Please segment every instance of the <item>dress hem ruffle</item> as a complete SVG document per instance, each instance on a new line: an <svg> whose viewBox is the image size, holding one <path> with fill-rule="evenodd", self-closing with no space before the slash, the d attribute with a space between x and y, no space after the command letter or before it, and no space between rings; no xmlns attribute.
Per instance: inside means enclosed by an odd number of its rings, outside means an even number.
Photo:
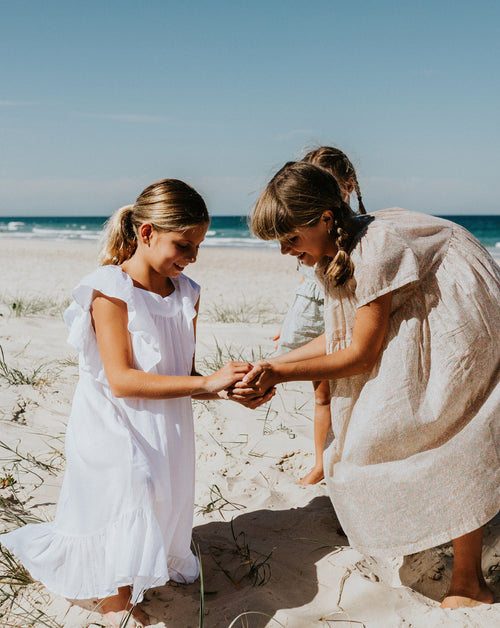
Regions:
<svg viewBox="0 0 500 628"><path fill-rule="evenodd" d="M350 543L350 547L361 553L369 556L389 558L411 555L444 544L476 530L484 526L496 516L500 511L500 497L498 503L492 508L491 512L485 513L483 517L478 517L475 522L468 521L445 532L433 535L421 540L417 543L411 543L397 547L385 547L377 548L359 545L360 544Z"/></svg>
<svg viewBox="0 0 500 628"><path fill-rule="evenodd" d="M184 558L165 555L162 533L153 515L140 508L124 515L118 520L92 535L82 536L60 533L53 522L28 525L0 536L0 542L20 560L34 579L40 581L49 590L67 599L78 600L102 599L118 593L118 587L132 586L132 603L139 603L147 589L165 584L170 579L184 583L194 582L199 574L198 560L192 553ZM123 551L128 547L130 551Z"/></svg>

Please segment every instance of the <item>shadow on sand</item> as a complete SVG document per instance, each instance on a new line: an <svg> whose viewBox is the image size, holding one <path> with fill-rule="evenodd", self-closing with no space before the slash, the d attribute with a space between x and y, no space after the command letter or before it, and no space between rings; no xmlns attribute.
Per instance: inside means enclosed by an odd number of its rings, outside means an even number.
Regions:
<svg viewBox="0 0 500 628"><path fill-rule="evenodd" d="M205 614L204 621L205 628L221 628L229 625L238 614L247 611L256 611L267 615L249 615L235 623L235 627L260 628L267 625L278 609L301 606L313 600L318 592L316 562L336 548L348 545L327 496L315 498L304 507L281 510L260 510L238 515L230 521L211 522L194 528L193 539L200 552L202 560ZM169 585L148 592L147 611L171 628L194 628L199 626L200 582L189 585Z"/></svg>

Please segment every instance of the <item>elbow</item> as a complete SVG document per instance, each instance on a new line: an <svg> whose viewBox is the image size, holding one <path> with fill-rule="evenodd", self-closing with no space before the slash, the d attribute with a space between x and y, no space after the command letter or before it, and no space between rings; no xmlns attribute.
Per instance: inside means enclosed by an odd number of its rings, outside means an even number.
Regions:
<svg viewBox="0 0 500 628"><path fill-rule="evenodd" d="M112 394L115 398L124 398L138 395L136 391L132 389L129 378L124 374L120 375L115 375L108 379L109 386Z"/></svg>
<svg viewBox="0 0 500 628"><path fill-rule="evenodd" d="M368 373L372 371L377 361L378 360L368 359L364 359L359 361L358 365L359 369L359 374L363 374Z"/></svg>
<svg viewBox="0 0 500 628"><path fill-rule="evenodd" d="M113 383L113 385L110 381L110 388L112 395L116 398L124 398L128 396L131 394L127 394L127 389L123 386L118 383Z"/></svg>
<svg viewBox="0 0 500 628"><path fill-rule="evenodd" d="M355 361L355 366L356 374L361 374L370 373L374 368L378 362L380 351L375 353L371 352L365 352L358 355Z"/></svg>

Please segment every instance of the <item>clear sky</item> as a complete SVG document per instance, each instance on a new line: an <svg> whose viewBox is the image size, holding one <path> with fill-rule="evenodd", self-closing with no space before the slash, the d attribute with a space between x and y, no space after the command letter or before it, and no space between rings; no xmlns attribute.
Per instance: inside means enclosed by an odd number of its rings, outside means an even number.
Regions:
<svg viewBox="0 0 500 628"><path fill-rule="evenodd" d="M0 215L108 215L119 206L133 201L144 187L159 178L174 177L189 181L205 198L212 214L246 214L269 177L287 160L300 158L304 149L325 143L338 146L348 153L357 168L365 203L369 211L395 205L432 213L500 213L500 2L496 0L307 0L196 0L78 0L0 0Z"/></svg>

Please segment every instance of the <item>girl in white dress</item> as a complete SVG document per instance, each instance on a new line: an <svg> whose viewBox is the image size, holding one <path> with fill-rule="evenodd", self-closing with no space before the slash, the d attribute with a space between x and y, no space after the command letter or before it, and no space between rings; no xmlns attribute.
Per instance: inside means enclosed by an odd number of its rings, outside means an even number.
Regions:
<svg viewBox="0 0 500 628"><path fill-rule="evenodd" d="M479 242L464 229L449 221L395 208L357 217L343 200L337 182L327 171L310 164L289 162L275 175L258 201L251 218L252 231L261 238L279 240L283 254L313 258L325 287L325 335L287 354L257 364L234 391L235 399L262 393L281 381L331 379L333 440L324 455L325 473L332 502L352 546L369 555L406 555L453 540L454 568L449 591L441 606L448 608L494 602L481 571L482 528L500 509L500 269Z"/></svg>
<svg viewBox="0 0 500 628"><path fill-rule="evenodd" d="M33 577L61 596L76 600L93 599L110 624L118 626L133 605L141 601L145 590L172 580L188 583L199 577L198 563L190 548L193 515L195 456L191 397L208 399L228 396L222 391L240 379L251 367L245 363L229 363L211 376L199 376L194 369L195 332L200 287L182 273L187 265L196 261L198 248L208 230L209 218L205 203L196 191L179 180L167 179L146 187L133 206L120 208L108 222L99 268L82 279L73 294L75 300L64 315L70 328L69 342L78 349L80 374L66 433L66 470L54 522L26 526L0 537L2 544L19 557ZM149 625L148 616L136 605L127 626Z"/></svg>

